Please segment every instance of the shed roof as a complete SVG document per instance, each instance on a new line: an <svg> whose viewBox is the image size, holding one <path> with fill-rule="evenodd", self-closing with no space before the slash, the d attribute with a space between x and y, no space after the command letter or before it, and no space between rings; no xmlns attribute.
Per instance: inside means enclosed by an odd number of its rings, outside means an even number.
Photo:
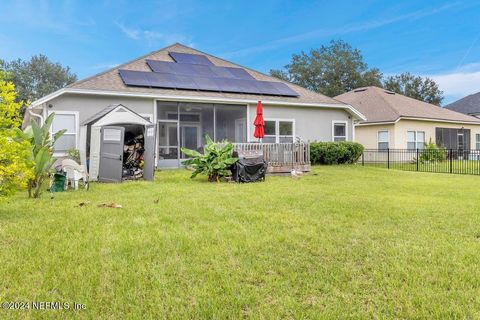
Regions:
<svg viewBox="0 0 480 320"><path fill-rule="evenodd" d="M113 104L103 109L89 118L82 122L81 126L85 125L89 125L92 124L96 122L107 115L111 112L120 107L126 110L135 116L136 116L140 119L144 119L145 123L147 123L151 122L145 119L140 115L134 111L125 106L121 104Z"/></svg>
<svg viewBox="0 0 480 320"><path fill-rule="evenodd" d="M393 122L401 118L415 118L429 120L437 120L455 122L468 122L480 124L480 119L450 110L412 98L378 87L372 86L356 89L337 96L334 98L351 105L365 115L367 119L361 123Z"/></svg>

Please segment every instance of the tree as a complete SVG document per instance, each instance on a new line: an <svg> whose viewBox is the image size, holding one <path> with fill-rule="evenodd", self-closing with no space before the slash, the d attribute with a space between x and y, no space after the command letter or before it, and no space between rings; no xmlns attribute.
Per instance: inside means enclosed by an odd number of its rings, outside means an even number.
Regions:
<svg viewBox="0 0 480 320"><path fill-rule="evenodd" d="M332 97L354 89L359 87L368 86L381 86L382 73L376 68L369 69L367 64L364 61L361 52L342 40L332 40L328 46L323 45L318 49L312 49L308 54L302 51L301 54L294 54L290 63L285 66L285 70L271 70L270 74L276 77L296 84L306 88Z"/></svg>
<svg viewBox="0 0 480 320"><path fill-rule="evenodd" d="M29 161L30 149L30 144L26 141L19 141L15 139L16 134L15 131L21 123L19 112L23 104L16 101L16 93L14 84L6 80L8 76L0 70L0 200L10 195L19 188L25 186L27 181L31 176L31 162Z"/></svg>
<svg viewBox="0 0 480 320"><path fill-rule="evenodd" d="M9 73L11 77L10 79L15 85L18 92L17 99L26 105L44 96L64 87L69 84L73 83L77 80L77 76L71 72L69 67L64 67L59 63L53 63L44 55L40 54L32 57L29 62L19 59L9 62L0 60L0 68Z"/></svg>
<svg viewBox="0 0 480 320"><path fill-rule="evenodd" d="M384 88L397 93L436 105L440 105L443 99L443 91L440 90L438 84L430 78L423 78L419 76L412 75L412 74L407 72L397 75L388 77L384 82Z"/></svg>
<svg viewBox="0 0 480 320"><path fill-rule="evenodd" d="M30 156L33 166L33 170L32 175L29 179L27 184L29 197L38 198L41 194L44 188L45 183L49 177L51 169L56 160L53 156L53 147L56 141L65 133L66 129L61 130L53 134L50 133L50 128L52 124L55 114L51 113L46 119L43 125L39 126L36 121L32 120L30 125L22 131L17 128L18 139L22 141L27 141L31 144L30 152Z"/></svg>

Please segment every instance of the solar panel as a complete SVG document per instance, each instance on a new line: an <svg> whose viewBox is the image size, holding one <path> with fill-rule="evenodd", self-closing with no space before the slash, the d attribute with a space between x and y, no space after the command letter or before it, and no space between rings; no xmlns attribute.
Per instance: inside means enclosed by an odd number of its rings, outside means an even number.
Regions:
<svg viewBox="0 0 480 320"><path fill-rule="evenodd" d="M174 75L161 73L149 72L144 72L146 77L149 82L151 87L166 88L176 88L177 86L175 80Z"/></svg>
<svg viewBox="0 0 480 320"><path fill-rule="evenodd" d="M174 73L174 63L164 61L152 60L147 59L146 62L152 71L157 72L170 73Z"/></svg>
<svg viewBox="0 0 480 320"><path fill-rule="evenodd" d="M210 67L215 77L226 78L234 78L234 75L226 68L224 67L212 66Z"/></svg>
<svg viewBox="0 0 480 320"><path fill-rule="evenodd" d="M174 52L169 52L169 55L178 63L195 64L204 65L208 65L212 66L214 65L207 57L203 55L193 54Z"/></svg>
<svg viewBox="0 0 480 320"><path fill-rule="evenodd" d="M150 86L150 84L146 77L144 72L133 71L129 70L119 70L120 77L121 77L123 82L127 85L136 86Z"/></svg>
<svg viewBox="0 0 480 320"><path fill-rule="evenodd" d="M218 85L215 81L214 78L204 77L193 77L193 79L198 86L199 88L199 90L212 91L221 91L220 87Z"/></svg>
<svg viewBox="0 0 480 320"><path fill-rule="evenodd" d="M284 83L280 82L270 82L271 85L278 91L280 95L285 96L299 96L298 93L293 90L288 86Z"/></svg>
<svg viewBox="0 0 480 320"><path fill-rule="evenodd" d="M223 67L226 69L236 78L239 79L250 80L254 80L256 79L252 76L245 70L241 68L231 67Z"/></svg>
<svg viewBox="0 0 480 320"><path fill-rule="evenodd" d="M229 78L213 77L205 77L166 73L125 70L119 70L119 74L126 86L133 86L194 90L239 93L258 94L288 96L299 96L296 92L283 83L277 82L250 80Z"/></svg>
<svg viewBox="0 0 480 320"><path fill-rule="evenodd" d="M203 88L199 87L192 77L180 75L175 75L174 78L175 80L176 88L182 89L197 90L203 90Z"/></svg>
<svg viewBox="0 0 480 320"><path fill-rule="evenodd" d="M254 80L255 81L249 80L237 79L233 79L234 82L238 88L238 90L244 93L253 94L260 94L261 90L256 85L258 81Z"/></svg>

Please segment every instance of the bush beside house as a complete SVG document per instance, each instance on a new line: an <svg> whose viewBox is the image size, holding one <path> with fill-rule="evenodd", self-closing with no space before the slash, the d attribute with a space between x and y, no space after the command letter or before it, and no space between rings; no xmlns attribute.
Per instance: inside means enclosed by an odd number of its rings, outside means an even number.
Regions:
<svg viewBox="0 0 480 320"><path fill-rule="evenodd" d="M363 152L364 148L361 144L354 142L350 142L344 141L342 142L312 142L310 146L310 150L311 162L314 165L323 164L321 165L344 164L351 164L356 162L359 158Z"/></svg>

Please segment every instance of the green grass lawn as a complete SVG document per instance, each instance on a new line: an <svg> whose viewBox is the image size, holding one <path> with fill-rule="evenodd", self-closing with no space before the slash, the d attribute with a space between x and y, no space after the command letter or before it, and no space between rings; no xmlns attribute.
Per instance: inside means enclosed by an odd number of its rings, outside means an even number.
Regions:
<svg viewBox="0 0 480 320"><path fill-rule="evenodd" d="M22 192L0 208L0 301L48 301L86 304L86 310L55 310L33 311L0 310L0 318L46 318L125 319L166 318L179 319L270 318L480 318L480 177L409 172L354 166L315 167L311 174L298 180L287 177L268 177L265 183L250 184L208 183L203 179L188 180L189 173L184 170L158 172L155 182L128 182L120 185L93 184L90 191L59 193L52 200L47 193L39 200L28 200ZM105 202L121 203L122 209L100 208L96 206ZM86 207L77 207L83 201L90 201Z"/></svg>

